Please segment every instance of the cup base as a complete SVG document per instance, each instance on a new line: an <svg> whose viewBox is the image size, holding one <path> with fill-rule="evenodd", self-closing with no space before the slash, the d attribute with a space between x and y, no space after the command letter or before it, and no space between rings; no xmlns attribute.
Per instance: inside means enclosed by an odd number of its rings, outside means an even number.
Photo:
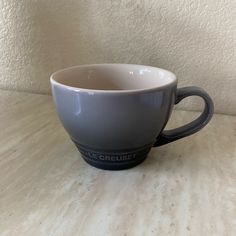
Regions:
<svg viewBox="0 0 236 236"><path fill-rule="evenodd" d="M86 157L82 155L83 159L89 164L94 167L99 168L97 169L110 170L123 170L132 168L138 165L144 161L146 159L147 155L143 156L143 158L138 160L138 161L130 163L122 164L118 163L120 164L108 164L92 161L90 160Z"/></svg>
<svg viewBox="0 0 236 236"><path fill-rule="evenodd" d="M128 169L138 165L139 164L143 162L146 158L149 152L152 147L152 143L139 148L134 149L118 150L119 151L111 150L107 151L103 150L95 150L84 146L77 143L77 142L73 141L77 147L82 156L83 159L89 164L97 168L107 170L119 170Z"/></svg>

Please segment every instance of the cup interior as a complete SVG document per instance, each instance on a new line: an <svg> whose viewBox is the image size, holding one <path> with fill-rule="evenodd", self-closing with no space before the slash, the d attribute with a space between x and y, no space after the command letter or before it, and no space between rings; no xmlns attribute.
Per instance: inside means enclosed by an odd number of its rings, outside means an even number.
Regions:
<svg viewBox="0 0 236 236"><path fill-rule="evenodd" d="M72 67L55 72L51 77L51 83L55 82L65 86L82 89L93 90L135 90L155 88L166 86L176 82L176 78L174 74L166 70L149 66L136 65L124 64L95 64L93 65L88 65L78 66Z"/></svg>

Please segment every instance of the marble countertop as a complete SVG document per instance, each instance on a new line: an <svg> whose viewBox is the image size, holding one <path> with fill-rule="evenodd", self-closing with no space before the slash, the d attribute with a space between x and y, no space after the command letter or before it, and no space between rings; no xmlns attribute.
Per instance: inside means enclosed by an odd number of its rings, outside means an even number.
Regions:
<svg viewBox="0 0 236 236"><path fill-rule="evenodd" d="M236 235L236 116L214 115L212 122L200 132L192 136L162 147L152 149L147 160L140 165L132 169L117 172L100 170L90 166L82 160L76 148L69 138L59 122L54 109L51 96L5 91L0 91L0 232L0 236L21 235L27 236L48 235L72 236L79 235L123 236L160 235ZM200 113L194 112L174 111L168 127L175 127L192 119Z"/></svg>

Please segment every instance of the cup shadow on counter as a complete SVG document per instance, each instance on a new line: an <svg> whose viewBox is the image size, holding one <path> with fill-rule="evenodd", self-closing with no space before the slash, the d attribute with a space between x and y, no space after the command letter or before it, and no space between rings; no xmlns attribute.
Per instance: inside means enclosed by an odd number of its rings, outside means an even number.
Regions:
<svg viewBox="0 0 236 236"><path fill-rule="evenodd" d="M155 171L158 172L172 170L178 171L178 169L181 169L184 165L185 157L184 153L178 152L175 148L177 144L169 144L168 146L164 146L159 148L152 148L145 161L138 166L137 166L133 168L138 168L143 172ZM181 147L177 149L181 150Z"/></svg>

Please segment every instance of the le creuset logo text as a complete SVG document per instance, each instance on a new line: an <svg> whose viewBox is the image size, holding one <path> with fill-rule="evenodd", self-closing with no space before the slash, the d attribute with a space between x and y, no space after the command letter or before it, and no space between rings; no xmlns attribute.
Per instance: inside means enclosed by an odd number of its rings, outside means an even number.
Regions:
<svg viewBox="0 0 236 236"><path fill-rule="evenodd" d="M95 160L106 161L123 161L135 159L136 155L135 153L126 153L116 154L118 153L110 154L112 153L107 154L103 154L89 151L81 150L80 149L81 154L88 158Z"/></svg>

